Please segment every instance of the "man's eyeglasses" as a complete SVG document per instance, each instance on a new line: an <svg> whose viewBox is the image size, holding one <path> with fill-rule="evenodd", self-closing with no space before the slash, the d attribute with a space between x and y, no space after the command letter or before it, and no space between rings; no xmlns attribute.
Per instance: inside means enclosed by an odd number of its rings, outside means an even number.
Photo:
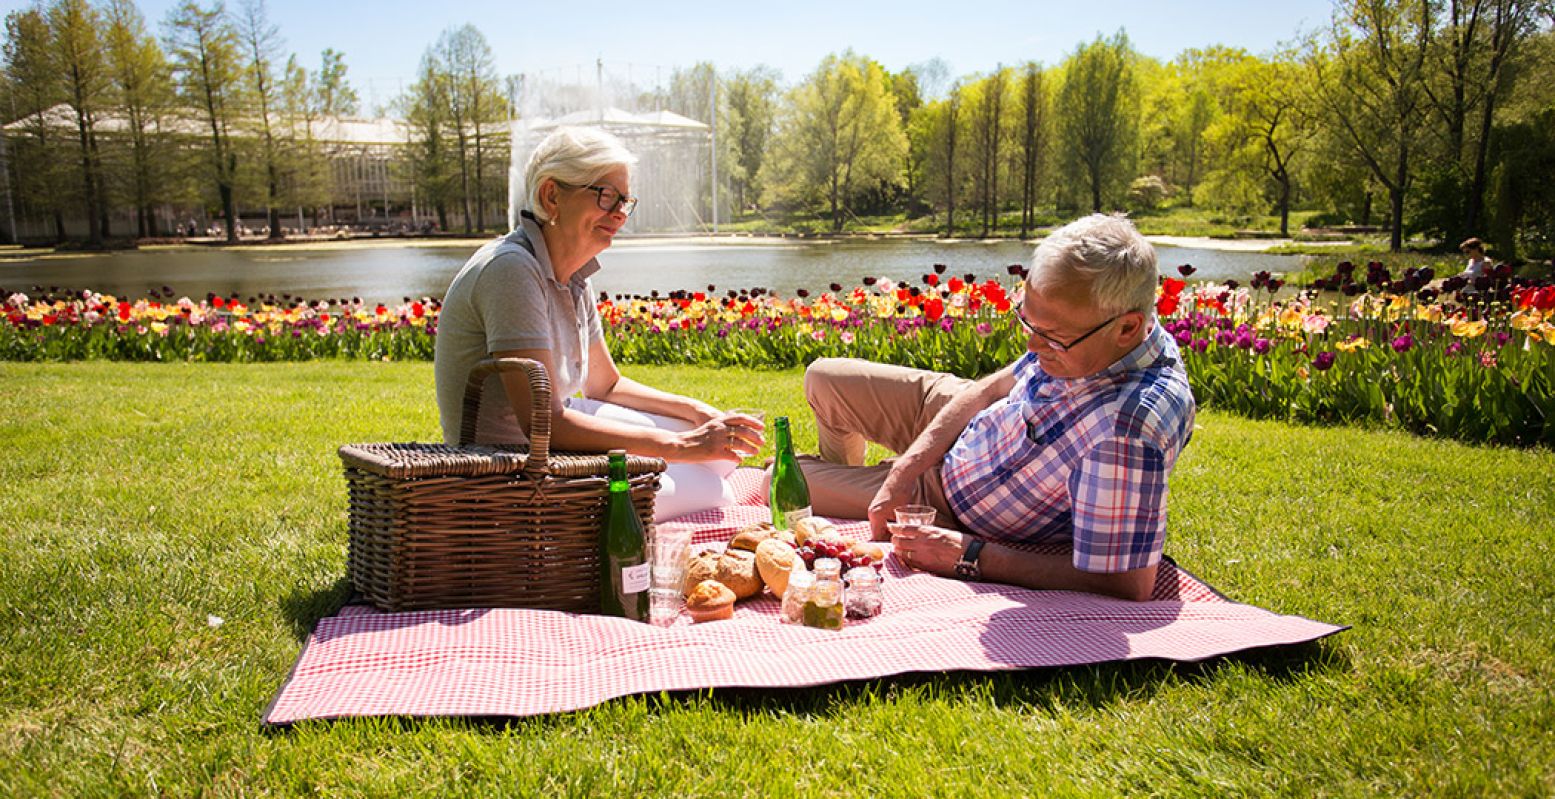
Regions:
<svg viewBox="0 0 1555 799"><path fill-rule="evenodd" d="M598 207L607 212L615 212L618 208L624 216L630 217L638 203L638 198L625 196L613 187L598 184L583 186L569 184L557 181L561 185L567 188L588 190L596 193Z"/></svg>
<svg viewBox="0 0 1555 799"><path fill-rule="evenodd" d="M1059 352L1066 352L1071 350L1124 315L1119 314L1099 324L1080 336L1068 342L1064 342L1038 330L1025 318L1024 314L1017 309L1015 314L1022 327L1030 334L1041 338L1050 349Z"/></svg>

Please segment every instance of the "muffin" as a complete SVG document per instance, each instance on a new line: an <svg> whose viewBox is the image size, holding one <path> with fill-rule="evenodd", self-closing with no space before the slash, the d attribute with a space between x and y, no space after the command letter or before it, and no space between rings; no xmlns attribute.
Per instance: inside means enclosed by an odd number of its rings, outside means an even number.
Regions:
<svg viewBox="0 0 1555 799"><path fill-rule="evenodd" d="M736 597L733 591L716 580L704 580L696 585L687 597L686 607L694 623L732 618L732 612Z"/></svg>

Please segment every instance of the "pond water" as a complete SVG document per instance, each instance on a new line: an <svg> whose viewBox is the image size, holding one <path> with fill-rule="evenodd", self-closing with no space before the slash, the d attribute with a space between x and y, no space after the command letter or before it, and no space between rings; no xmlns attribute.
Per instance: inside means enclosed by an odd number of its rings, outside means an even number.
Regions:
<svg viewBox="0 0 1555 799"><path fill-rule="evenodd" d="M177 294L198 299L211 292L241 298L268 292L318 299L360 297L370 302L397 301L403 297L441 296L473 248L380 245L329 250L208 250L49 256L37 259L0 260L0 286L9 291L31 291L33 286L90 289L123 297L141 297L150 289L171 286ZM947 264L947 275L1007 278L1007 264L1029 264L1033 245L1018 242L946 241L926 239L834 240L752 239L623 239L600 257L602 269L594 278L595 290L633 295L717 286L718 291L762 286L789 297L800 287L823 292L833 282L852 288L866 276L915 281L938 263ZM1157 245L1162 272L1174 275L1179 264L1195 265L1195 279L1246 279L1255 271L1292 272L1303 267L1304 257Z"/></svg>

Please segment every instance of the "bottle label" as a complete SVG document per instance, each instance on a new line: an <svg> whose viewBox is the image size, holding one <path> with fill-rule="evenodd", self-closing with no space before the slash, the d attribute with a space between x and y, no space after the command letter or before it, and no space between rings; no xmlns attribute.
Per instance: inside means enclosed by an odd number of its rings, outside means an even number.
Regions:
<svg viewBox="0 0 1555 799"><path fill-rule="evenodd" d="M810 505L783 513L787 529L793 529L799 520L812 516L813 515Z"/></svg>
<svg viewBox="0 0 1555 799"><path fill-rule="evenodd" d="M650 578L649 564L644 563L634 566L622 567L622 591L626 594L633 594L640 593L648 589Z"/></svg>

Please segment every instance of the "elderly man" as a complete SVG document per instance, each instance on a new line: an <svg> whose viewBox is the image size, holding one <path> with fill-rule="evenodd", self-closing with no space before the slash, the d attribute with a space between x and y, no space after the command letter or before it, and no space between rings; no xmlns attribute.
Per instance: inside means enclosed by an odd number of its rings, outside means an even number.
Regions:
<svg viewBox="0 0 1555 799"><path fill-rule="evenodd" d="M1052 233L1037 249L1016 314L1029 351L1012 365L974 382L950 375L849 359L817 360L805 373L805 392L817 420L821 459L802 459L815 513L869 519L876 539L893 538L896 553L909 567L937 574L1044 589L1078 590L1136 600L1149 599L1164 546L1168 477L1193 428L1195 405L1176 344L1154 317L1157 276L1155 251L1125 218L1094 214ZM902 527L891 521L898 506L925 503L938 511L934 526ZM862 466L866 441L875 441L901 455L871 468ZM1015 545L1072 541L1072 556L1037 553Z"/></svg>

